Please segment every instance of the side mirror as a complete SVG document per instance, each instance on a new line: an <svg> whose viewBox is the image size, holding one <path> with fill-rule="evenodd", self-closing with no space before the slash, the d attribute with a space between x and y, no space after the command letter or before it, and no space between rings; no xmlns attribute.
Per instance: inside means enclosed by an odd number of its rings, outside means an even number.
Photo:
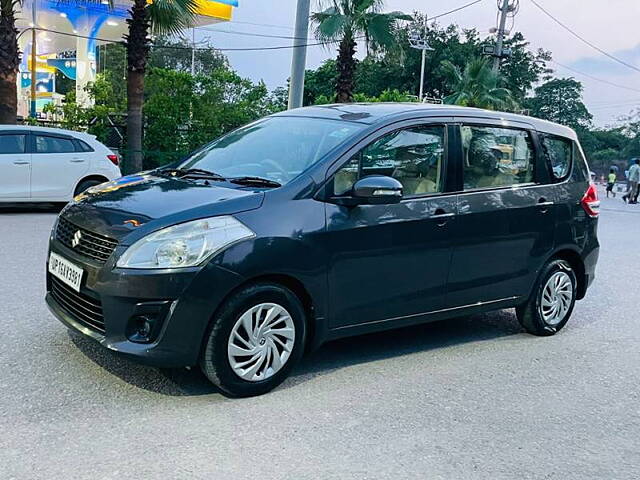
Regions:
<svg viewBox="0 0 640 480"><path fill-rule="evenodd" d="M403 194L403 188L401 183L397 180L388 176L376 175L371 175L358 180L353 186L351 196L341 198L345 200L339 203L350 206L361 205L368 205L395 204L401 201Z"/></svg>

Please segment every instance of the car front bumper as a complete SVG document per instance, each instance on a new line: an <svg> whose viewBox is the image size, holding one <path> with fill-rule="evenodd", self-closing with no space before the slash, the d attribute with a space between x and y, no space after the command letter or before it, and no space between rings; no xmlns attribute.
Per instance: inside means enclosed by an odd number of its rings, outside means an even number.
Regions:
<svg viewBox="0 0 640 480"><path fill-rule="evenodd" d="M197 364L204 336L214 312L229 292L242 283L242 277L222 267L212 264L197 268L170 271L114 269L115 257L123 252L117 251L104 265L78 254L53 238L50 242L50 250L62 256L83 269L83 276L79 294L67 288L49 274L47 264L47 287L46 302L53 315L69 328L97 341L106 348L133 358L142 363L163 367L179 367ZM135 330L142 317L151 322L151 333L146 341L136 339Z"/></svg>

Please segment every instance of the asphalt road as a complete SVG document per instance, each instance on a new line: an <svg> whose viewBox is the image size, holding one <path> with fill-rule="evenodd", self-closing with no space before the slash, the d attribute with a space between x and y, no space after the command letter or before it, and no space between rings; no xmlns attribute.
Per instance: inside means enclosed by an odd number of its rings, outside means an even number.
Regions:
<svg viewBox="0 0 640 480"><path fill-rule="evenodd" d="M330 343L305 361L283 386L263 397L231 401L215 391L198 371L152 369L126 361L69 332L50 315L43 301L46 242L55 213L38 210L0 210L0 479L406 479L640 479L640 296L637 283L640 278L640 206L624 205L620 199L604 201L600 224L601 253L597 280L585 300L579 302L567 327L553 338L537 338L522 332L511 310Z"/></svg>

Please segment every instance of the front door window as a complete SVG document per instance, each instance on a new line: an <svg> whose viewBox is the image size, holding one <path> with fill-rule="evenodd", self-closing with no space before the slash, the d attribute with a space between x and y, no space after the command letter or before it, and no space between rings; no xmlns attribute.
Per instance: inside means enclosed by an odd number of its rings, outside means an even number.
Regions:
<svg viewBox="0 0 640 480"><path fill-rule="evenodd" d="M386 175L394 178L402 183L404 196L408 197L432 194L442 192L444 175L443 167L445 151L445 128L441 126L420 126L395 131L385 135L367 146L357 154L337 172L334 178L334 195L343 195L348 193L358 179L368 175Z"/></svg>

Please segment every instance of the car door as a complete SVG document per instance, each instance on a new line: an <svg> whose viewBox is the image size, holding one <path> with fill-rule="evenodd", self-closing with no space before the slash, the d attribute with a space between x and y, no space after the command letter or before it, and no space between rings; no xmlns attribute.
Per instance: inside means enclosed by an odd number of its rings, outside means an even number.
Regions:
<svg viewBox="0 0 640 480"><path fill-rule="evenodd" d="M372 174L381 174L394 177L403 184L403 198L400 203L387 205L364 205L349 207L326 203L327 247L329 257L328 276L331 314L329 324L332 329L345 328L368 323L396 322L417 317L445 306L446 286L451 253L451 231L455 218L456 196L447 194L447 128L445 123L412 124L399 128L390 128L361 144L360 149L349 157L331 177L328 188L333 196L348 195L356 179Z"/></svg>
<svg viewBox="0 0 640 480"><path fill-rule="evenodd" d="M460 162L458 212L454 235L454 248L448 287L449 299L454 306L469 306L481 302L510 301L527 294L541 264L553 248L556 215L554 189L548 182L548 172L537 144L537 134L527 125L465 120L458 126Z"/></svg>
<svg viewBox="0 0 640 480"><path fill-rule="evenodd" d="M76 146L71 136L34 132L32 136L32 166L31 189L33 199L58 199L62 201L67 200L71 197L78 182L89 169L89 162L86 157L86 153L76 151Z"/></svg>
<svg viewBox="0 0 640 480"><path fill-rule="evenodd" d="M0 199L28 199L30 195L31 156L27 151L27 143L28 133L25 131L0 131Z"/></svg>

